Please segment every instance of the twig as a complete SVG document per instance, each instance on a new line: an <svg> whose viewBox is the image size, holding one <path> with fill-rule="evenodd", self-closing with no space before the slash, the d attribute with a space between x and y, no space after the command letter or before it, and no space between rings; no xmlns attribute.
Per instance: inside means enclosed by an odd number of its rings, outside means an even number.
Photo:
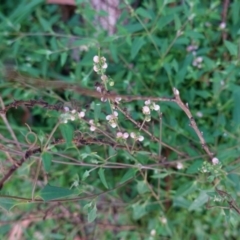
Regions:
<svg viewBox="0 0 240 240"><path fill-rule="evenodd" d="M239 215L240 213L240 209L237 205L235 201L232 199L231 195L226 192L221 190L216 187L215 189L218 194L223 198L226 199L227 203L229 204L230 208L234 209Z"/></svg>
<svg viewBox="0 0 240 240"><path fill-rule="evenodd" d="M21 150L21 147L18 141L16 136L11 127L10 124L9 124L5 114L7 112L4 112L5 108L4 104L1 97L0 96L0 100L1 106L3 110L0 110L0 114L7 128L16 144L18 149Z"/></svg>
<svg viewBox="0 0 240 240"><path fill-rule="evenodd" d="M203 134L199 129L194 118L193 117L189 109L188 104L184 104L181 99L180 96L179 92L175 87L173 90L176 102L181 109L185 112L190 121L190 125L194 130L196 133L199 139L203 149L204 149L207 154L209 159L207 160L212 163L211 161L213 157L214 154L212 153L206 143L205 139L203 138Z"/></svg>
<svg viewBox="0 0 240 240"><path fill-rule="evenodd" d="M223 5L222 15L221 13L222 17L222 23L226 23L227 21L227 16L229 5L229 0L224 0ZM225 31L222 31L222 37L223 41L227 39L227 31L223 30Z"/></svg>
<svg viewBox="0 0 240 240"><path fill-rule="evenodd" d="M38 88L45 88L47 87L55 89L64 89L73 90L77 93L81 94L81 95L93 97L101 99L102 98L106 99L110 99L114 101L118 98L122 98L121 99L126 101L127 102L138 100L150 100L154 101L171 102L175 102L175 98L161 97L152 97L148 96L146 97L142 96L138 96L122 95L114 93L108 92L104 92L104 93L93 90L92 90L73 84L66 83L62 81L45 81L41 79L38 79L25 76L22 76L17 72L11 69L7 69L5 72L4 77L10 81L20 83L25 86L30 84L35 85L37 84Z"/></svg>
<svg viewBox="0 0 240 240"><path fill-rule="evenodd" d="M144 132L148 135L155 141L168 148L180 155L182 156L186 156L186 154L180 151L165 143L161 141L151 133L145 128L143 126L142 131ZM138 123L133 119L118 106L116 108L124 114L124 116L138 127L140 127Z"/></svg>
<svg viewBox="0 0 240 240"><path fill-rule="evenodd" d="M21 160L17 162L17 164L12 165L8 172L0 181L0 188L1 190L4 184L11 176L25 161L26 160L32 156L32 155L41 151L41 148L37 148L35 149L26 151L25 156L21 158Z"/></svg>
<svg viewBox="0 0 240 240"><path fill-rule="evenodd" d="M42 100L13 100L15 101L6 106L1 110L0 109L0 114L5 114L9 109L13 108L17 108L19 106L23 105L27 107L31 108L35 106L42 106L42 107L50 110L63 111L64 111L64 107L58 104L53 105L49 104L46 102Z"/></svg>

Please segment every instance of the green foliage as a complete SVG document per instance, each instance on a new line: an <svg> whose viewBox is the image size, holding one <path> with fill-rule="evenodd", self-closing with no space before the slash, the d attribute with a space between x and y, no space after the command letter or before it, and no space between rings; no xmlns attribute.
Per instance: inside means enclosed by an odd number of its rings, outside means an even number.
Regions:
<svg viewBox="0 0 240 240"><path fill-rule="evenodd" d="M88 0L78 0L74 13L54 4L48 4L44 1L17 1L9 0L0 5L0 69L0 101L1 105L0 134L0 191L1 222L0 233L6 240L14 230L14 225L22 223L20 219L29 220L29 224L21 234L21 239L138 239L236 239L240 235L239 206L240 181L239 177L240 91L239 85L240 61L239 47L240 43L240 2L236 0L231 1L224 17L224 4L220 1L190 1L164 0L120 1L119 8L120 16L112 31L104 28L103 23L110 12L95 9ZM143 114L143 106L147 106L144 97L166 97L166 101L153 101L160 106L160 111L151 110L150 116ZM188 115L187 117L186 103L206 144L220 162L214 165ZM111 99L106 99L108 92L121 94L128 97L116 103ZM171 98L177 99L172 88L178 89L185 112ZM135 138L123 138L124 133L135 133ZM15 100L22 100L25 104L16 105ZM93 61L93 56L98 56L97 62ZM135 96L139 96L138 100L130 100ZM122 137L116 137L120 131Z"/></svg>
<svg viewBox="0 0 240 240"><path fill-rule="evenodd" d="M48 185L46 185L40 192L41 199L42 197L44 201L48 201L61 198L65 198L66 197L74 194L74 191L66 188L57 187Z"/></svg>
<svg viewBox="0 0 240 240"><path fill-rule="evenodd" d="M41 157L42 159L43 166L45 171L48 172L51 170L52 155L50 153L46 152L44 152Z"/></svg>

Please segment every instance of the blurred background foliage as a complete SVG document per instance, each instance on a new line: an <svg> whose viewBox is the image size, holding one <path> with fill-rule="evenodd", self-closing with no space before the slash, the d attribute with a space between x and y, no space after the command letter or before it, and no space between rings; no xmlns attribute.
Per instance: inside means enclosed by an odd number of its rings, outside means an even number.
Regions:
<svg viewBox="0 0 240 240"><path fill-rule="evenodd" d="M239 0L225 1L189 1L161 0L117 1L116 24L103 24L110 19L108 10L97 9L91 1L77 0L75 6L48 4L41 0L25 0L17 2L9 0L2 3L0 7L0 52L2 73L9 68L15 68L22 76L31 77L32 83L22 87L2 76L0 88L2 102L5 106L16 100L43 100L51 104L70 105L79 109L88 108L88 117L103 123L110 108L98 100L81 95L71 89L57 90L40 87L38 79L49 81L59 80L91 89L100 81L99 77L93 70L93 57L99 53L107 59L108 66L106 74L115 82L109 90L122 94L148 96L173 97L172 88L178 88L183 101L187 103L207 143L222 163L226 176L219 180L219 184L238 202L240 190L239 168L240 98L239 78L240 74L240 4ZM149 153L158 154L159 145L149 137L145 136L144 142L136 146L143 150L131 156L126 150L117 150L110 146L90 145L79 147L59 146L40 157L53 160L48 172L41 168L36 184L35 197L46 202L33 203L20 197L31 199L34 183L38 170L36 157L26 161L3 187L0 198L0 204L2 208L0 234L6 239L13 239L18 224L21 239L238 239L240 233L239 215L224 202L217 203L211 200L216 194L206 176L198 171L206 157L195 133L190 127L188 118L175 104L164 102L160 104L163 117L160 125L157 113L147 127L154 136L159 137L167 144L186 153L189 157L182 157L167 148L162 148L162 156L175 163L181 162L184 168L179 170L175 164L165 168L152 158ZM40 107L29 108L20 107L8 111L6 115L9 123L22 147L26 151L37 136L39 142L44 144L58 120L59 112L47 110ZM101 140L103 136L87 131L84 125L74 122L59 127L54 134L54 139L62 138L69 139L78 131ZM142 112L143 100L121 104L135 121L143 120ZM5 139L11 140L6 123L1 119L1 145L13 149L15 145ZM6 151L1 150L1 177L5 174L11 165L7 160ZM121 116L118 123L129 132L137 130L135 126ZM84 197L76 201L68 200L69 195ZM114 131L105 125L103 129L114 137ZM16 160L22 157L20 152L11 153ZM142 171L138 165L154 165ZM205 208L207 201L216 207ZM71 163L86 163L86 166L78 166ZM113 163L110 167L104 168L108 162ZM62 197L63 201L50 201ZM157 199L153 197L153 191L158 195ZM59 159L66 164L58 163Z"/></svg>

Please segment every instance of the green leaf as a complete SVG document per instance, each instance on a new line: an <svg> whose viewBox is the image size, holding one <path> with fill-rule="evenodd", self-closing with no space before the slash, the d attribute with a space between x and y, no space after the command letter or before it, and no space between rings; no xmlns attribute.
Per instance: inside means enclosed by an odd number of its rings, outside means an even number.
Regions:
<svg viewBox="0 0 240 240"><path fill-rule="evenodd" d="M88 203L83 206L83 210L86 211L88 211L89 207L90 209L93 203L91 202L90 202Z"/></svg>
<svg viewBox="0 0 240 240"><path fill-rule="evenodd" d="M191 203L191 202L183 197L179 196L181 197L177 197L173 199L173 206L175 207L179 207L183 208L188 209Z"/></svg>
<svg viewBox="0 0 240 240"><path fill-rule="evenodd" d="M137 184L137 189L139 193L139 194L143 194L150 191L145 181L138 181Z"/></svg>
<svg viewBox="0 0 240 240"><path fill-rule="evenodd" d="M195 210L199 208L203 205L208 201L209 197L206 192L207 191L201 191L199 195L192 203L189 207L189 211Z"/></svg>
<svg viewBox="0 0 240 240"><path fill-rule="evenodd" d="M89 175L90 177L90 171L86 170L82 176L82 181L85 180Z"/></svg>
<svg viewBox="0 0 240 240"><path fill-rule="evenodd" d="M168 24L172 21L174 20L174 16L176 15L172 14L170 15L164 16L159 19L158 24L157 24L159 29L161 30Z"/></svg>
<svg viewBox="0 0 240 240"><path fill-rule="evenodd" d="M61 124L60 127L60 129L64 139L65 139L67 147L68 147L72 146L73 132L74 132L73 127L69 124Z"/></svg>
<svg viewBox="0 0 240 240"><path fill-rule="evenodd" d="M152 19L152 17L150 13L150 12L145 9L141 7L139 7L136 11L137 14L145 18Z"/></svg>
<svg viewBox="0 0 240 240"><path fill-rule="evenodd" d="M143 29L143 28L142 24L138 23L134 23L132 24L126 25L124 28L130 33L138 32L139 31Z"/></svg>
<svg viewBox="0 0 240 240"><path fill-rule="evenodd" d="M141 205L138 203L132 205L133 211L133 219L136 220L137 220L144 216L147 212L146 213L146 208L145 204Z"/></svg>
<svg viewBox="0 0 240 240"><path fill-rule="evenodd" d="M162 179L169 175L171 175L171 173L169 172L161 172L163 173L158 173L151 176L151 178L157 179L158 178Z"/></svg>
<svg viewBox="0 0 240 240"><path fill-rule="evenodd" d="M48 55L52 54L53 52L51 50L45 49L41 49L34 51L39 54Z"/></svg>
<svg viewBox="0 0 240 240"><path fill-rule="evenodd" d="M9 229L13 229L12 228L11 224L7 224L0 226L0 235L3 236L9 232L11 230Z"/></svg>
<svg viewBox="0 0 240 240"><path fill-rule="evenodd" d="M43 131L41 130L40 129L37 135L38 138L41 144L41 146L43 146L46 139L46 137Z"/></svg>
<svg viewBox="0 0 240 240"><path fill-rule="evenodd" d="M115 44L114 45L111 41L110 46L109 48L113 59L115 63L118 63L119 62L118 53L118 48Z"/></svg>
<svg viewBox="0 0 240 240"><path fill-rule="evenodd" d="M22 1L15 5L15 8L12 9L14 10L11 14L11 19L13 19L15 23L15 24L19 22L30 21L28 20L27 20L31 12L36 8L38 4L42 4L43 2L43 0L35 0L33 1Z"/></svg>
<svg viewBox="0 0 240 240"><path fill-rule="evenodd" d="M199 168L202 166L203 161L201 160L197 160L193 162L188 168L186 173L190 174L199 172Z"/></svg>
<svg viewBox="0 0 240 240"><path fill-rule="evenodd" d="M95 120L98 120L99 118L100 117L102 104L96 103L94 105L94 116Z"/></svg>
<svg viewBox="0 0 240 240"><path fill-rule="evenodd" d="M193 30L188 30L184 32L184 36L186 36L197 40L198 39L204 39L205 37L203 34Z"/></svg>
<svg viewBox="0 0 240 240"><path fill-rule="evenodd" d="M114 42L117 38L115 35L114 36L110 36L104 37L103 41L101 42L104 43L110 43L110 44Z"/></svg>
<svg viewBox="0 0 240 240"><path fill-rule="evenodd" d="M236 56L238 55L238 46L235 44L229 41L225 40L224 43L224 44L228 50L231 55Z"/></svg>
<svg viewBox="0 0 240 240"><path fill-rule="evenodd" d="M1 207L6 210L8 211L11 210L12 206L13 208L15 204L16 206L17 201L13 199L9 198L2 197L4 198L0 198L0 207Z"/></svg>
<svg viewBox="0 0 240 240"><path fill-rule="evenodd" d="M130 169L126 172L122 178L119 183L121 184L127 181L135 176L136 171L137 170L132 168Z"/></svg>
<svg viewBox="0 0 240 240"><path fill-rule="evenodd" d="M196 190L197 186L196 182L194 181L190 181L192 182L188 182L182 185L177 189L176 196L183 196L187 195Z"/></svg>
<svg viewBox="0 0 240 240"><path fill-rule="evenodd" d="M66 64L67 56L68 56L67 52L65 52L61 53L60 57L61 55L60 61L61 59L61 66L64 66L65 62Z"/></svg>
<svg viewBox="0 0 240 240"><path fill-rule="evenodd" d="M239 105L240 101L240 87L235 86L237 87L235 91L233 93L233 122L238 125L239 123L240 125L240 109Z"/></svg>
<svg viewBox="0 0 240 240"><path fill-rule="evenodd" d="M48 236L49 239L59 240L66 239L64 235L57 233L52 233L48 234Z"/></svg>
<svg viewBox="0 0 240 240"><path fill-rule="evenodd" d="M52 158L52 154L48 153L49 152L44 152L41 156L42 161L44 169L46 172L49 172L51 168Z"/></svg>
<svg viewBox="0 0 240 240"><path fill-rule="evenodd" d="M96 45L97 43L96 39L90 38L83 38L85 39L77 40L73 40L75 41L71 44L74 46L80 46L78 47L85 45Z"/></svg>
<svg viewBox="0 0 240 240"><path fill-rule="evenodd" d="M225 208L223 209L224 213L226 222L229 222L230 220L231 215L231 211L228 209Z"/></svg>
<svg viewBox="0 0 240 240"><path fill-rule="evenodd" d="M139 51L143 46L146 42L145 41L143 37L139 37L135 38L132 44L131 53L131 59L134 59L138 53Z"/></svg>
<svg viewBox="0 0 240 240"><path fill-rule="evenodd" d="M216 66L216 61L214 61L211 59L207 57L204 57L203 59L204 61L204 65L207 69L209 71L215 68Z"/></svg>
<svg viewBox="0 0 240 240"><path fill-rule="evenodd" d="M190 64L191 66L192 62L192 57L193 56L190 55L186 56L186 57L182 65L180 66L179 67L180 70L179 71L176 76L176 78L177 84L182 83L180 82L184 81L187 71L187 70Z"/></svg>
<svg viewBox="0 0 240 240"><path fill-rule="evenodd" d="M240 13L239 15L240 11L240 2L237 0L235 2L234 0L232 4L231 2L232 8L232 15L231 13L233 24L235 25L237 24L240 18Z"/></svg>
<svg viewBox="0 0 240 240"><path fill-rule="evenodd" d="M52 29L50 25L50 22L41 17L38 18L40 23L42 26L44 30L44 31L49 32L47 31L52 32Z"/></svg>
<svg viewBox="0 0 240 240"><path fill-rule="evenodd" d="M96 219L97 215L97 209L95 204L94 207L89 211L88 216L88 223L91 223L92 222Z"/></svg>
<svg viewBox="0 0 240 240"><path fill-rule="evenodd" d="M75 194L75 191L65 188L52 186L50 185L46 185L40 192L40 196L42 197L44 201L48 201L56 199L64 198L72 195Z"/></svg>
<svg viewBox="0 0 240 240"><path fill-rule="evenodd" d="M228 178L231 182L233 186L234 187L236 192L240 192L240 176L236 174L228 174Z"/></svg>
<svg viewBox="0 0 240 240"><path fill-rule="evenodd" d="M211 95L209 91L201 90L197 90L196 89L195 94L200 96L201 97L205 99L210 97Z"/></svg>
<svg viewBox="0 0 240 240"><path fill-rule="evenodd" d="M109 188L106 181L104 171L106 171L102 168L100 168L98 172L98 174L103 185L108 189Z"/></svg>

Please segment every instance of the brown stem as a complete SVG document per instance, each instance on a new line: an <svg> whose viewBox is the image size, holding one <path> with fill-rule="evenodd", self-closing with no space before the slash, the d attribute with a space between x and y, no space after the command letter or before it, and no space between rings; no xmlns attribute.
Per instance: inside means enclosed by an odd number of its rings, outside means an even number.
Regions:
<svg viewBox="0 0 240 240"><path fill-rule="evenodd" d="M193 117L189 109L188 104L184 104L181 99L178 90L174 88L173 91L175 96L176 102L181 109L185 112L188 117L190 121L190 126L193 128L197 135L199 139L202 146L202 147L207 154L209 159L208 159L211 163L211 159L212 159L214 154L211 152L207 144L206 143L205 139L203 138L203 134L199 129L194 118Z"/></svg>
<svg viewBox="0 0 240 240"><path fill-rule="evenodd" d="M37 148L35 149L26 151L25 156L21 158L22 159L15 164L11 166L8 172L0 181L0 190L1 190L4 184L17 169L21 166L22 166L23 163L34 154L38 152L41 152L41 148Z"/></svg>
<svg viewBox="0 0 240 240"><path fill-rule="evenodd" d="M221 16L222 14L222 23L226 23L227 21L227 15L230 1L228 0L224 0L223 3L223 8ZM227 39L227 31L223 30L222 33L222 39L223 41Z"/></svg>

